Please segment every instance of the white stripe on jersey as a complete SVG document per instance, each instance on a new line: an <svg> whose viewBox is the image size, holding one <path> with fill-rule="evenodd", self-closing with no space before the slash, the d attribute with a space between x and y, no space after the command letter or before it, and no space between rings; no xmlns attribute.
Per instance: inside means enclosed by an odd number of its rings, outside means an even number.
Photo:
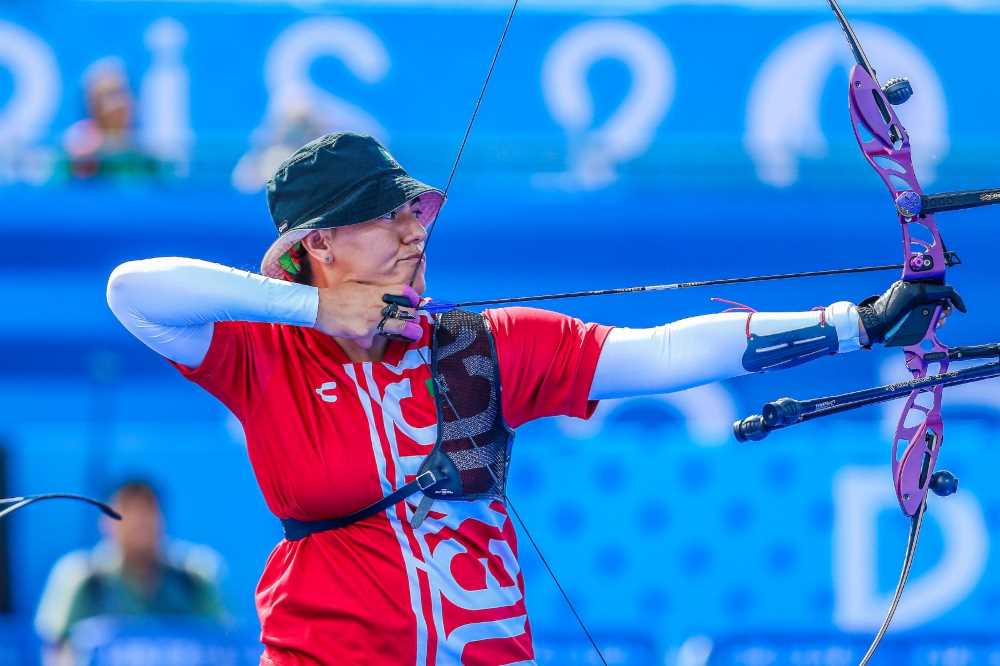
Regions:
<svg viewBox="0 0 1000 666"><path fill-rule="evenodd" d="M445 528L461 533L461 527L469 521L482 523L501 533L508 518L505 512L494 510L487 501L435 502L434 511L446 514L439 518L429 516L415 533L408 524L400 520L397 507L387 510L405 564L410 594L410 605L417 622L417 664L423 666L427 660L428 622L433 622L437 636L437 649L431 662L441 665L458 664L463 651L469 643L481 640L511 638L523 635L527 630L527 615L496 621L469 623L456 627L449 636L445 629L442 599L446 599L460 609L474 611L510 607L522 601L523 593L518 584L520 569L511 545L503 539L492 539L488 547L514 584L503 586L483 560L486 587L481 590L464 590L455 580L451 569L453 560L469 552L459 539L451 538L438 543L432 555L427 540ZM437 436L437 423L420 428L407 423L401 412L401 400L413 397L411 377L401 377L405 372L425 365L424 359L429 357L430 350L427 346L407 351L397 365L382 363L382 367L400 376L399 380L388 384L382 389L377 385L371 363L361 364L367 389L362 387L353 364L345 364L344 369L354 383L367 418L372 447L383 493L388 494L405 483L407 475L414 476L424 459L423 455L400 456L396 429L418 444L433 445ZM390 479L382 442L376 426L375 406L380 410L388 447L396 470ZM418 570L426 571L429 583L431 618L423 614ZM422 558L412 551L410 535L421 550ZM413 509L406 504L407 516Z"/></svg>
<svg viewBox="0 0 1000 666"><path fill-rule="evenodd" d="M397 507L390 507L386 512L398 542L405 565L409 589L410 603L416 622L416 665L421 666L427 662L427 624L423 613L417 566L423 567L413 556L409 543L398 518ZM375 423L371 397L360 385L353 364L344 364L345 371L354 382L368 421L373 453L376 461L380 482L384 497L395 490L389 479L381 443ZM378 393L377 385L370 376L370 364L364 364L369 385L377 397Z"/></svg>

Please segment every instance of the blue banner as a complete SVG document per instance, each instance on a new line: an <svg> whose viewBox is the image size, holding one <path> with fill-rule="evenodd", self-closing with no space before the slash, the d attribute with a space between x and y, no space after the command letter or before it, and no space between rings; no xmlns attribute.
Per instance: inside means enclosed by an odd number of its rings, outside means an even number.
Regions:
<svg viewBox="0 0 1000 666"><path fill-rule="evenodd" d="M280 531L258 496L236 420L126 333L106 309L104 290L109 271L124 260L165 255L193 256L253 270L274 234L260 187L275 165L301 143L325 131L356 130L379 135L414 176L444 186L505 19L504 3L402 2L315 3L305 9L282 3L20 2L0 7L0 221L7 247L2 280L0 404L16 493L61 489L101 494L103 481L140 470L166 489L169 534L216 548L228 564L222 594L240 627L256 630L251 590ZM454 300L900 262L900 228L882 185L859 155L845 105L851 54L823 2L624 3L609 11L553 0L516 15L430 249L430 296ZM898 402L780 433L764 444L734 445L729 424L780 395L806 398L905 378L899 351L887 350L822 360L796 369L637 400L606 401L591 421L552 420L524 427L514 453L510 493L582 614L620 664L853 664L880 621L897 576L908 526L892 498L889 451ZM963 480L958 496L933 502L912 577L882 664L994 664L999 578L992 542L998 532L995 433L1000 417L997 382L947 390L948 435L940 461ZM847 4L881 77L910 75L917 95L898 111L911 133L918 174L932 192L999 186L998 87L989 84L999 14L956 11L968 3L926 2L913 12L890 2ZM871 275L556 303L552 307L592 321L643 327L718 310L713 295L765 310L797 310L881 292L896 274ZM0 641L0 663L29 663L38 650L26 626L53 561L99 536L92 512L80 507L39 506L10 523L15 622ZM969 316L952 316L941 337L970 344L1000 340L1000 317L993 314L996 216L986 209L942 218L942 232L964 263L949 274L971 308ZM540 664L593 663L560 595L522 536L520 550ZM107 149L95 149L95 127L108 121L126 128ZM238 664L250 654L242 644L219 648Z"/></svg>
<svg viewBox="0 0 1000 666"><path fill-rule="evenodd" d="M121 67L132 98L137 147L166 165L161 175L255 192L281 152L324 130L370 131L396 148L413 171L442 176L450 164L504 21L503 12L413 11L348 7L335 12L295 10L283 5L243 5L74 2L52 11L47 3L8 6L0 16L0 143L8 147L0 175L5 183L63 182L59 164L72 127L85 116L87 90L108 66ZM846 66L852 61L837 24L825 12L809 11L777 13L678 8L611 17L525 11L513 24L464 166L466 177L509 177L520 187L555 193L606 188L615 184L678 188L708 182L720 186L785 188L820 184L832 174L856 181L852 138L843 105ZM884 76L910 75L918 94L899 112L915 137L915 157L924 182L940 184L995 175L989 158L1000 139L987 111L1000 100L996 87L980 85L980 45L989 42L997 18L947 13L875 14L857 11L859 33ZM77 33L81 24L96 26L93 37Z"/></svg>

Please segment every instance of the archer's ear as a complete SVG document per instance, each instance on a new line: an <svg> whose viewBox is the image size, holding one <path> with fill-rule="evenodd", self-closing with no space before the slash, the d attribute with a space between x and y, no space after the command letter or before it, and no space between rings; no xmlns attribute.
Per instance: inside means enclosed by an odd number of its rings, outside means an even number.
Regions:
<svg viewBox="0 0 1000 666"><path fill-rule="evenodd" d="M304 247L308 250L313 251L330 251L331 230L323 229L319 229L311 232L303 238L302 242Z"/></svg>
<svg viewBox="0 0 1000 666"><path fill-rule="evenodd" d="M331 263L333 256L333 244L332 242L336 229L321 229L313 231L303 238L302 243L306 251L310 255L321 263Z"/></svg>

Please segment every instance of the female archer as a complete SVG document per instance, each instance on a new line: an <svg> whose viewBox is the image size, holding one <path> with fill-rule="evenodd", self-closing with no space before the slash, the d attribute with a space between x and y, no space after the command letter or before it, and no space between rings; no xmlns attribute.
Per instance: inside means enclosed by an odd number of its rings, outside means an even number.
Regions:
<svg viewBox="0 0 1000 666"><path fill-rule="evenodd" d="M949 286L897 282L881 297L804 312L714 314L641 329L613 328L538 309L512 308L430 315L424 309L424 243L444 200L443 192L411 178L378 142L367 136L340 132L310 142L282 164L268 184L268 204L279 235L265 254L259 275L194 259L160 258L126 262L113 271L108 284L108 304L126 328L190 379L221 400L243 424L251 463L269 509L283 522L286 537L271 552L255 594L265 650L260 663L281 666L316 664L525 664L534 658L515 533L507 513L503 489L513 428L553 414L588 418L600 399L674 391L747 373L777 369L883 342L912 309L928 303L962 304Z"/></svg>

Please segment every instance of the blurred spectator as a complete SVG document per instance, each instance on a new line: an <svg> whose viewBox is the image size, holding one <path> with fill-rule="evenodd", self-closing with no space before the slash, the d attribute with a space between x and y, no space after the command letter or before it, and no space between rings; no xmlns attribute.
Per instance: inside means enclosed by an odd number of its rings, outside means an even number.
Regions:
<svg viewBox="0 0 1000 666"><path fill-rule="evenodd" d="M162 516L158 497L152 486L143 480L130 480L119 486L110 502L123 517L121 522L102 517L102 530L108 538L90 551L79 551L68 554L58 561L49 576L39 607L35 622L38 633L50 648L51 663L68 664L74 662L67 646L74 624L87 618L101 616L199 618L220 622L224 616L215 581L218 559L213 550L202 546L167 545L162 530Z"/></svg>
<svg viewBox="0 0 1000 666"><path fill-rule="evenodd" d="M104 58L91 65L83 75L84 99L87 117L76 122L64 133L63 141L69 176L76 179L129 179L154 177L161 171L159 162L139 147L134 129L134 102L123 64L116 58Z"/></svg>
<svg viewBox="0 0 1000 666"><path fill-rule="evenodd" d="M279 115L262 128L255 131L254 146L239 161L233 171L232 180L233 186L241 192L252 193L259 191L281 163L301 146L328 132L326 125L305 99L287 103Z"/></svg>

